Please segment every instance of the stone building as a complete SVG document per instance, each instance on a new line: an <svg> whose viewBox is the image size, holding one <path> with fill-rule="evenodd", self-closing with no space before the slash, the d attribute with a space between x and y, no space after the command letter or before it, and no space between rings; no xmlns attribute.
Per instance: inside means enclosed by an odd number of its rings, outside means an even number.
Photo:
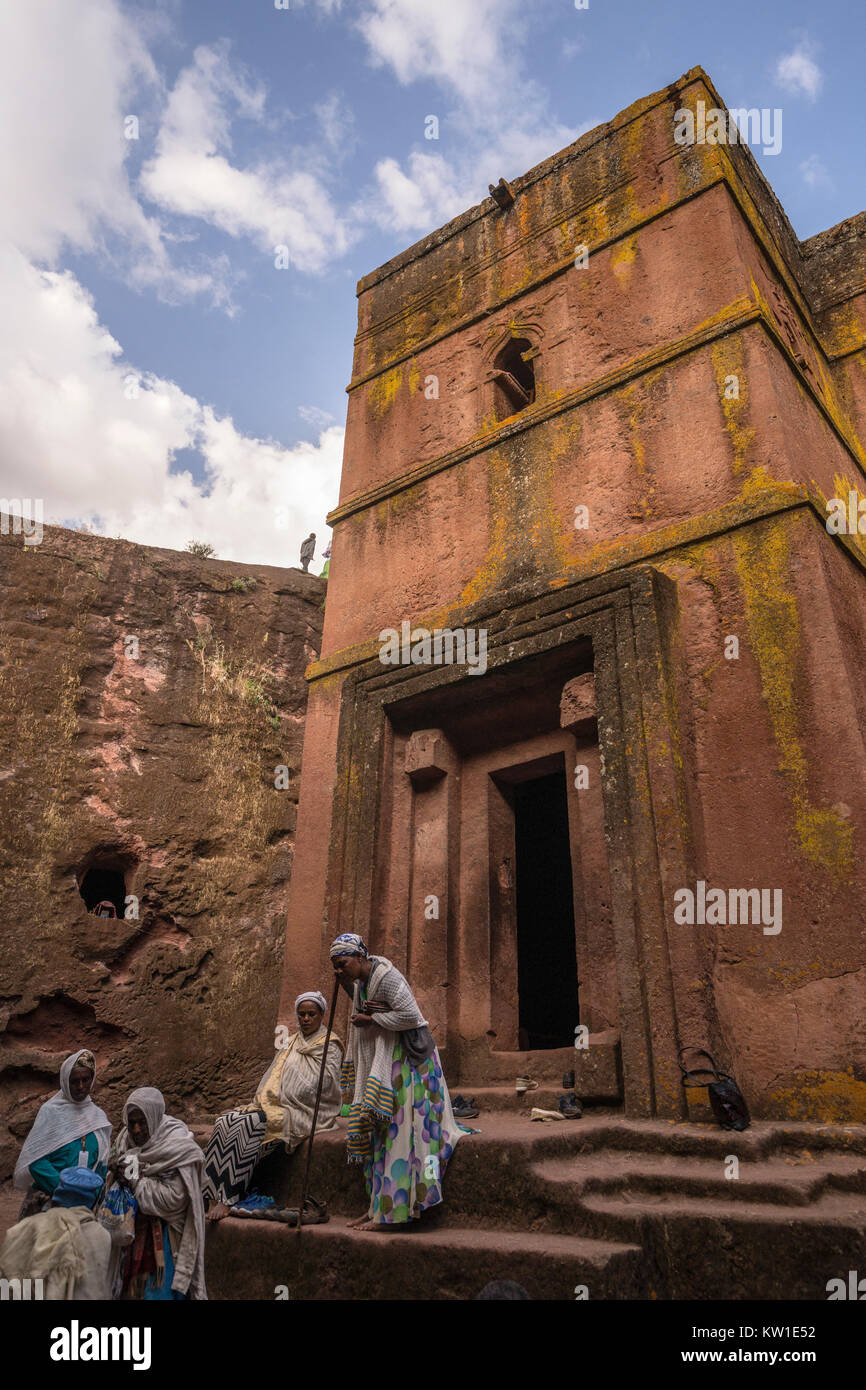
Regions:
<svg viewBox="0 0 866 1390"><path fill-rule="evenodd" d="M702 69L640 101L360 281L359 316L322 652L311 668L283 1000L329 975L326 945L337 931L356 930L407 974L439 1040L452 1089L499 1084L524 1071L550 1080L575 1065L580 1095L622 1104L626 1116L680 1118L687 1112L676 1055L683 1044L708 1046L737 1077L756 1116L811 1120L866 1120L866 948L864 942L866 551L859 533L827 525L829 500L866 497L866 214L800 243L745 143L678 143L677 111L725 108Z"/></svg>

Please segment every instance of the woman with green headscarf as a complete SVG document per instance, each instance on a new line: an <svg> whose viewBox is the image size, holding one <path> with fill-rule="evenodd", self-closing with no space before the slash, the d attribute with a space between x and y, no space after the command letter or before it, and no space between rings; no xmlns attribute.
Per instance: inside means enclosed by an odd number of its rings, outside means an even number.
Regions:
<svg viewBox="0 0 866 1390"><path fill-rule="evenodd" d="M94 1054L86 1049L79 1049L65 1059L60 1069L60 1089L41 1105L16 1164L12 1185L23 1190L30 1187L19 1214L19 1220L47 1209L64 1169L76 1166L89 1168L105 1179L112 1127L104 1111L92 1101L91 1092L95 1076Z"/></svg>

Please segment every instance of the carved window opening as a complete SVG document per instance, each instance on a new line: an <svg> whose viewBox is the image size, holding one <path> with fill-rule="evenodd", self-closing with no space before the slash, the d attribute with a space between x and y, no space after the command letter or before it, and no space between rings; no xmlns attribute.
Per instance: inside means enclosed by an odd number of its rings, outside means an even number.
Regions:
<svg viewBox="0 0 866 1390"><path fill-rule="evenodd" d="M124 873L118 863L109 861L95 861L79 879L79 891L89 912L97 916L109 918L123 918L125 911L126 887Z"/></svg>
<svg viewBox="0 0 866 1390"><path fill-rule="evenodd" d="M512 338L497 355L494 361L492 377L495 384L496 410L497 419L503 419L521 411L535 400L535 370L534 365L535 349L527 338Z"/></svg>

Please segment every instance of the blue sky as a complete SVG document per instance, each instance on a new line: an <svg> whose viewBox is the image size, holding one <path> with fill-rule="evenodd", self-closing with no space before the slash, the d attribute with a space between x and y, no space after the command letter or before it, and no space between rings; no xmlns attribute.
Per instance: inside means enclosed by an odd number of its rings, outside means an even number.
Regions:
<svg viewBox="0 0 866 1390"><path fill-rule="evenodd" d="M703 7L594 0L582 11L570 0L292 0L192 0L137 6L114 0L28 0L0 16L0 178L2 182L0 286L8 310L0 344L0 494L43 498L46 518L180 549L192 537L209 540L225 559L295 564L300 540L312 528L326 545L325 513L336 501L356 311L355 284L361 276L486 194L488 182L521 173L583 132L701 63L729 106L781 107L784 139L777 157L754 151L801 239L866 207L860 114L866 11L849 0L764 0ZM425 140L425 117L439 119L439 140ZM286 247L288 268L274 266L277 246Z"/></svg>

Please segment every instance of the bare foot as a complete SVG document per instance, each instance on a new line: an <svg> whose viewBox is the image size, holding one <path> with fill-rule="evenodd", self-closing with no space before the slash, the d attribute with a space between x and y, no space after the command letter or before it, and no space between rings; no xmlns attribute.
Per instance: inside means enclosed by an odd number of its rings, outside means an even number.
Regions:
<svg viewBox="0 0 866 1390"><path fill-rule="evenodd" d="M209 1208L206 1214L206 1220L213 1222L217 1222L223 1219L230 1214L230 1209L225 1203L219 1202Z"/></svg>
<svg viewBox="0 0 866 1390"><path fill-rule="evenodd" d="M372 1228L374 1226L374 1222L366 1215L348 1224L350 1229L364 1230Z"/></svg>

